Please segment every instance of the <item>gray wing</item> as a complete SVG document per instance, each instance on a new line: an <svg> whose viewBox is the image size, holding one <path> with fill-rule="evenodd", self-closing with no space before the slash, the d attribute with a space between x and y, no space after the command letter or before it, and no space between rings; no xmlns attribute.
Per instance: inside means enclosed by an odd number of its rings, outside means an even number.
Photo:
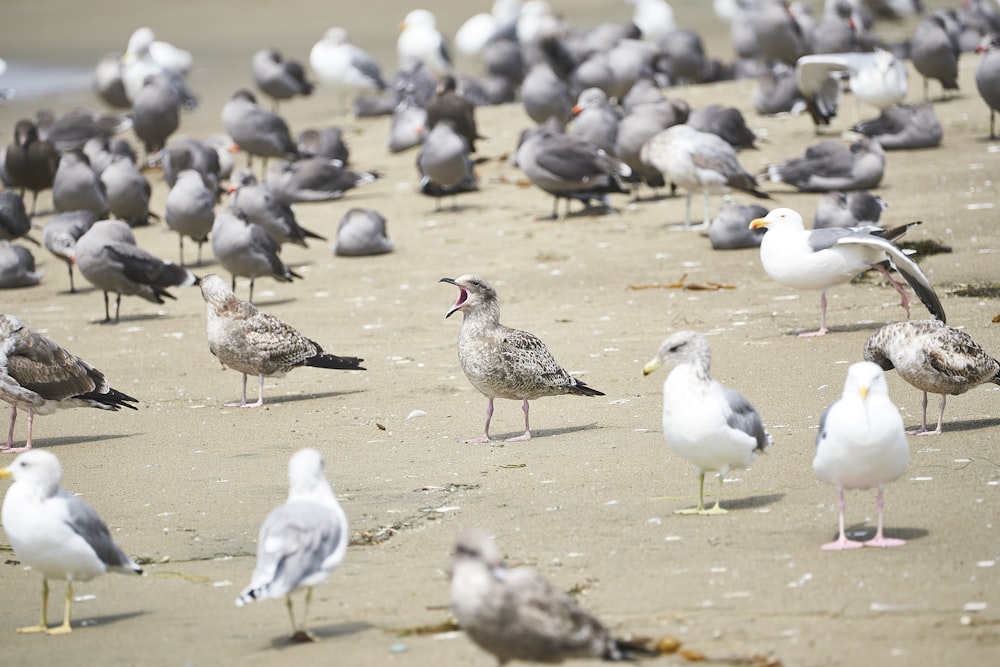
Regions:
<svg viewBox="0 0 1000 667"><path fill-rule="evenodd" d="M823 442L827 437L826 423L828 415L836 402L826 408L821 417L816 442L817 451Z"/></svg>
<svg viewBox="0 0 1000 667"><path fill-rule="evenodd" d="M351 54L350 65L359 71L378 85L379 89L385 89L386 85L379 64L370 54L359 48L351 48Z"/></svg>
<svg viewBox="0 0 1000 667"><path fill-rule="evenodd" d="M815 252L833 247L844 237L852 233L850 228L843 228L834 227L828 228L813 229L809 234L808 241L809 247Z"/></svg>
<svg viewBox="0 0 1000 667"><path fill-rule="evenodd" d="M97 513L89 504L61 489L58 495L66 501L68 508L68 515L67 525L76 533L82 537L95 552L100 560L109 568L125 569L141 573L141 569L115 544L106 525Z"/></svg>
<svg viewBox="0 0 1000 667"><path fill-rule="evenodd" d="M738 392L724 385L720 385L723 390L723 394L729 406L731 411L727 418L727 426L739 430L754 438L757 444L754 451L764 451L771 443L771 439L765 428L759 415L748 399Z"/></svg>

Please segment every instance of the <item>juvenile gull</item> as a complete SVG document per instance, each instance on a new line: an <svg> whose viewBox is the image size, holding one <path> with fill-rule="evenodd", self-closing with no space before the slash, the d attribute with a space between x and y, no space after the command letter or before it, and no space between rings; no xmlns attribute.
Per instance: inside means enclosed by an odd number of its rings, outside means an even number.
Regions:
<svg viewBox="0 0 1000 667"><path fill-rule="evenodd" d="M387 236L385 218L375 210L362 208L352 208L346 212L339 223L336 241L333 247L333 254L340 256L364 256L388 253L392 251L394 244Z"/></svg>
<svg viewBox="0 0 1000 667"><path fill-rule="evenodd" d="M431 99L426 108L427 112L426 129L430 131L442 120L450 120L455 131L467 141L470 152L476 153L475 141L484 138L478 135L473 104L459 94L456 89L456 80L454 76L445 75L441 80L436 88L435 96Z"/></svg>
<svg viewBox="0 0 1000 667"><path fill-rule="evenodd" d="M316 449L306 448L297 451L289 460L289 494L285 503L272 511L261 526L257 541L257 561L250 585L237 597L236 606L242 606L255 600L285 597L292 628L292 641L316 641L306 629L312 588L327 579L331 571L343 561L348 544L348 520L325 476L323 457ZM300 587L306 587L305 604L300 623L295 622L291 592Z"/></svg>
<svg viewBox="0 0 1000 667"><path fill-rule="evenodd" d="M104 375L88 363L72 354L51 340L32 330L17 318L10 315L0 315L0 391L0 398L11 405L11 420L7 442L0 450L14 452L26 451L32 448L33 419L35 414L48 415L59 409L78 407L92 407L116 411L122 407L133 409L136 399L110 387ZM24 448L13 448L13 435L18 407L28 411L28 430Z"/></svg>
<svg viewBox="0 0 1000 667"><path fill-rule="evenodd" d="M760 249L761 263L771 279L793 288L821 290L821 317L819 330L799 336L820 336L826 333L826 292L830 287L848 282L860 272L873 268L882 272L900 295L903 306L909 317L909 297L881 264L888 260L900 273L934 317L944 322L946 318L943 308L931 284L917 264L892 242L907 231L908 226L885 230L875 227L837 228L805 230L801 215L793 210L781 208L770 211L765 217L750 222L750 229L767 228Z"/></svg>
<svg viewBox="0 0 1000 667"><path fill-rule="evenodd" d="M976 50L982 55L975 71L975 81L980 95L990 110L990 132L989 136L991 140L996 138L995 127L995 113L1000 110L1000 35L991 35Z"/></svg>
<svg viewBox="0 0 1000 667"><path fill-rule="evenodd" d="M942 432L943 417L947 395L959 395L978 385L988 382L1000 384L1000 362L991 356L966 333L936 320L921 320L894 323L884 326L872 334L865 343L864 358L878 365L885 371L895 369L904 380L923 392L921 427L908 433L919 435L936 435ZM941 394L939 417L936 430L927 430L927 415L928 393Z"/></svg>
<svg viewBox="0 0 1000 667"><path fill-rule="evenodd" d="M543 342L531 333L507 327L500 323L500 305L496 291L480 277L473 275L464 275L456 279L443 278L439 281L455 285L459 290L458 298L445 317L459 311L464 312L458 340L458 350L460 365L470 383L488 399L487 414L483 437L464 441L468 443L481 443L490 441L489 431L495 398L521 400L525 421L525 433L507 441L525 441L531 438L529 423L529 401L545 396L572 394L588 396L604 396L602 392L591 388L571 375L558 364Z"/></svg>
<svg viewBox="0 0 1000 667"><path fill-rule="evenodd" d="M877 118L855 124L854 130L877 141L884 150L901 150L933 147L940 144L943 136L943 129L935 114L932 104L926 102L913 105L895 105L883 109Z"/></svg>
<svg viewBox="0 0 1000 667"><path fill-rule="evenodd" d="M46 451L36 450L21 454L7 467L0 470L0 478L13 478L14 482L5 495L2 510L2 524L17 558L21 563L39 572L43 577L41 616L38 625L18 628L17 633L45 633L57 635L70 633L74 581L88 581L110 570L126 574L132 573L140 575L144 572L113 540L105 523L93 508L82 499L60 488L62 469L56 456ZM67 580L63 624L50 629L47 621L48 579Z"/></svg>
<svg viewBox="0 0 1000 667"><path fill-rule="evenodd" d="M118 323L121 295L137 295L150 302L162 304L165 298L175 299L165 288L177 286L184 287L196 284L199 278L183 267L161 259L138 247L130 228L123 222L115 220L103 220L95 223L77 242L74 253L74 259L82 275L96 287L104 292L105 318L101 323ZM112 321L109 309L109 291L116 294L116 314Z"/></svg>
<svg viewBox="0 0 1000 667"><path fill-rule="evenodd" d="M473 642L497 658L501 666L514 659L535 663L559 663L571 658L598 658L614 661L634 660L638 655L652 656L657 654L638 643L615 639L608 628L570 597L532 569L525 567L508 568L489 533L482 529L475 528L464 531L458 538L452 558L451 577L451 610L460 627Z"/></svg>
<svg viewBox="0 0 1000 667"><path fill-rule="evenodd" d="M297 95L305 97L309 96L313 90L313 84L307 80L304 67L297 61L284 59L280 52L274 49L262 49L253 54L251 68L252 77L256 86L263 92L272 99L274 109L276 110L280 101L291 99Z"/></svg>
<svg viewBox="0 0 1000 667"><path fill-rule="evenodd" d="M302 278L281 261L279 256L280 244L261 226L251 223L240 210L220 211L216 216L210 235L210 240L213 253L220 266L232 275L232 286L234 290L237 275L250 278L249 298L252 302L255 279L261 276L269 276L280 282L290 282L295 278Z"/></svg>
<svg viewBox="0 0 1000 667"><path fill-rule="evenodd" d="M849 147L836 140L825 140L807 148L803 158L793 158L766 168L771 182L788 184L803 192L824 192L834 190L842 191L875 188L880 184L884 175L886 158L883 148L877 141L868 137L860 137Z"/></svg>
<svg viewBox="0 0 1000 667"><path fill-rule="evenodd" d="M258 407L263 404L263 384L265 376L280 376L298 367L307 366L330 369L365 370L360 364L364 359L352 357L340 357L326 353L322 347L275 317L260 311L249 302L238 298L220 276L209 274L201 280L202 295L207 305L207 332L209 349L223 365L242 373L242 400L238 403L228 403L227 406ZM249 374L258 376L259 384L257 403L247 404L246 385Z"/></svg>
<svg viewBox="0 0 1000 667"><path fill-rule="evenodd" d="M4 166L13 187L21 189L22 198L26 189L32 193L32 202L30 215L34 216L36 210L37 196L40 191L52 189L60 159L60 154L52 143L39 138L37 125L30 120L22 119L16 123L14 131L14 141L6 147Z"/></svg>
<svg viewBox="0 0 1000 667"><path fill-rule="evenodd" d="M165 222L170 229L178 233L179 243L179 263L185 265L183 252L185 235L197 243L197 259L195 265L200 267L202 260L202 246L207 241L215 220L215 195L206 185L201 174L193 169L184 169L177 176L174 184L167 195L165 207Z"/></svg>
<svg viewBox="0 0 1000 667"><path fill-rule="evenodd" d="M875 364L863 360L849 366L842 397L829 406L821 418L813 466L819 480L836 486L838 490L839 538L822 546L823 550L839 550L864 547L896 547L904 544L904 540L883 537L883 498L885 485L897 479L906 471L909 461L909 447L899 411L889 398L884 372ZM845 489L869 489L877 486L877 527L875 536L864 543L848 539L845 533Z"/></svg>
<svg viewBox="0 0 1000 667"><path fill-rule="evenodd" d="M0 289L25 287L37 285L41 281L42 273L37 271L34 257L29 249L6 240L0 240Z"/></svg>
<svg viewBox="0 0 1000 667"><path fill-rule="evenodd" d="M667 362L674 365L663 385L663 435L671 449L696 467L699 477L698 507L674 511L680 514L721 514L726 512L720 505L723 479L731 468L746 469L772 442L758 413L744 396L711 378L709 374L711 354L706 337L693 332L682 331L673 334L663 341L655 357L644 366L643 374L648 375ZM709 510L704 507L704 473L718 470L718 492L715 506Z"/></svg>

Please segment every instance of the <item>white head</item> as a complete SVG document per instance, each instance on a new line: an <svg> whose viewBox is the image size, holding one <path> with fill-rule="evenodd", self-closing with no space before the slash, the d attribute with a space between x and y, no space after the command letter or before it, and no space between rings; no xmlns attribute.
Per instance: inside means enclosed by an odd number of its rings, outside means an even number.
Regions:
<svg viewBox="0 0 1000 667"><path fill-rule="evenodd" d="M787 208L778 208L770 211L765 217L752 220L749 224L749 229L755 229L776 227L786 229L804 229L804 224L802 216L797 211Z"/></svg>
<svg viewBox="0 0 1000 667"><path fill-rule="evenodd" d="M310 494L322 488L329 488L329 484L325 476L324 463L323 457L317 449L305 448L294 453L289 461L289 496Z"/></svg>
<svg viewBox="0 0 1000 667"><path fill-rule="evenodd" d="M55 455L45 450L37 449L32 449L17 456L9 466L0 470L0 479L12 477L16 483L24 484L38 488L44 498L55 495L58 490L62 475L61 465Z"/></svg>
<svg viewBox="0 0 1000 667"><path fill-rule="evenodd" d="M869 395L882 396L888 396L888 388L883 370L873 362L863 361L852 364L849 368L842 395L843 399L852 399L859 396L862 401L866 400Z"/></svg>

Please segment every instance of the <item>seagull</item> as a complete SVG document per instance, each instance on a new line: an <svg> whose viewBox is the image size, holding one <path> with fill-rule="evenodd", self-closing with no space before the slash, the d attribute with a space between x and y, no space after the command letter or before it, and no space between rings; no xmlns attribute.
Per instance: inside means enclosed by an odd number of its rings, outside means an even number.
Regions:
<svg viewBox="0 0 1000 667"><path fill-rule="evenodd" d="M22 197L12 190L1 190L0 195L0 240L12 241L22 239L32 242L37 246L41 244L35 238L30 235L31 227L31 221L25 209Z"/></svg>
<svg viewBox="0 0 1000 667"><path fill-rule="evenodd" d="M18 628L17 633L43 633L58 635L70 633L74 581L88 581L110 570L122 573L142 575L144 571L113 540L105 523L93 508L82 499L60 488L62 469L56 456L42 449L21 453L9 466L0 470L0 478L13 478L14 482L6 493L2 508L3 527L18 559L23 564L39 572L43 577L41 617L38 625ZM67 580L63 624L50 629L47 622L48 583L50 579Z"/></svg>
<svg viewBox="0 0 1000 667"><path fill-rule="evenodd" d="M311 95L314 87L312 83L307 80L304 68L298 61L284 59L280 52L274 49L262 49L253 54L251 66L252 75L255 85L265 94L272 99L273 109L277 110L279 101L291 99L297 95L305 97Z"/></svg>
<svg viewBox="0 0 1000 667"><path fill-rule="evenodd" d="M130 156L122 155L113 155L110 163L99 176L105 189L108 201L109 212L132 227L148 225L151 218L159 220L160 216L150 211L149 207L152 190L150 183L140 171Z"/></svg>
<svg viewBox="0 0 1000 667"><path fill-rule="evenodd" d="M886 371L895 369L904 380L923 392L921 428L907 433L918 435L939 435L942 431L943 417L947 395L959 395L978 385L988 382L1000 384L1000 361L992 357L966 333L936 320L920 320L888 324L871 334L864 346L864 359L873 362ZM939 417L936 430L927 430L927 415L928 393L941 394Z"/></svg>
<svg viewBox="0 0 1000 667"><path fill-rule="evenodd" d="M89 160L82 150L74 149L61 154L53 183L53 204L56 211L60 213L78 210L88 210L103 218L108 215L109 209L106 189L96 172L92 168Z"/></svg>
<svg viewBox="0 0 1000 667"><path fill-rule="evenodd" d="M326 241L324 237L300 226L291 205L281 200L264 184L260 184L250 168L239 168L232 174L230 192L230 207L243 213L247 220L264 228L279 243L292 243L308 248L306 239L311 238Z"/></svg>
<svg viewBox="0 0 1000 667"><path fill-rule="evenodd" d="M332 27L325 32L323 37L311 49L309 58L312 69L321 82L340 90L342 94L362 92L383 91L389 88L376 59L366 51L350 42L347 31L341 27Z"/></svg>
<svg viewBox="0 0 1000 667"><path fill-rule="evenodd" d="M768 166L767 173L771 182L788 184L803 192L824 192L834 190L840 191L876 188L881 182L884 174L886 160L883 146L873 139L865 136L858 139L849 147L836 140L824 140L807 148L803 158L794 158Z"/></svg>
<svg viewBox="0 0 1000 667"><path fill-rule="evenodd" d="M936 13L929 16L918 25L911 41L911 60L915 69L923 77L925 102L929 99L929 79L936 79L941 83L943 99L947 99L949 90L958 90L958 62L961 50L957 40L948 32L944 17Z"/></svg>
<svg viewBox="0 0 1000 667"><path fill-rule="evenodd" d="M35 216L38 192L45 190L52 189L60 160L60 153L51 142L42 140L39 136L37 125L30 120L22 119L16 123L14 131L14 141L7 146L4 165L13 187L21 189L22 198L26 189L32 192L31 216Z"/></svg>
<svg viewBox="0 0 1000 667"><path fill-rule="evenodd" d="M257 561L250 585L237 597L236 606L242 606L255 600L284 597L292 626L292 640L304 642L315 641L306 626L313 587L326 580L332 570L342 562L348 545L348 523L346 515L325 476L323 456L316 449L306 448L297 451L289 460L289 493L286 502L271 512L261 527L257 542ZM295 621L291 592L300 587L306 588L304 611L299 625Z"/></svg>
<svg viewBox="0 0 1000 667"><path fill-rule="evenodd" d="M202 295L207 305L207 330L209 349L223 365L242 373L242 400L238 403L227 403L226 407L260 407L263 403L263 385L265 376L280 376L298 367L307 366L330 369L367 370L359 365L364 359L352 357L340 357L326 353L322 347L275 317L260 311L249 302L238 298L220 276L208 273L201 282ZM258 376L259 385L257 403L248 403L246 391L247 377L252 374Z"/></svg>
<svg viewBox="0 0 1000 667"><path fill-rule="evenodd" d="M836 228L805 230L801 215L792 209L780 208L771 211L764 217L751 220L750 229L768 228L760 245L761 262L770 277L781 284L798 289L821 290L821 315L819 331L798 334L804 336L821 336L827 333L826 320L826 291L835 285L848 282L861 272L873 268L882 272L900 295L903 306L909 317L909 299L901 286L891 278L881 263L888 261L900 273L934 317L944 322L947 318L932 285L916 263L891 241L907 232L908 226L885 230L875 227Z"/></svg>
<svg viewBox="0 0 1000 667"><path fill-rule="evenodd" d="M459 290L458 299L446 314L446 318L459 311L464 313L458 341L459 360L463 371L472 385L488 399L487 414L483 437L464 441L469 444L490 442L489 429L496 398L521 400L525 423L525 433L506 441L528 441L531 437L529 422L529 401L545 396L568 394L588 396L604 396L602 392L595 390L571 375L559 365L543 342L531 333L507 327L500 323L500 305L496 291L483 279L474 275L464 275L456 279L443 278L439 281L455 285Z"/></svg>
<svg viewBox="0 0 1000 667"><path fill-rule="evenodd" d="M220 211L216 216L209 236L213 253L220 266L232 275L232 286L234 290L237 276L250 277L249 299L252 301L254 282L257 277L269 276L280 282L292 282L293 278L303 277L289 268L279 257L281 246L267 230L260 226L250 222L240 210Z"/></svg>
<svg viewBox="0 0 1000 667"><path fill-rule="evenodd" d="M215 220L215 194L206 186L201 174L193 169L184 169L177 176L174 184L168 192L165 205L165 222L170 229L178 233L179 243L179 263L184 267L183 242L185 235L197 243L197 258L195 266L200 266L202 261L202 246L207 241Z"/></svg>
<svg viewBox="0 0 1000 667"><path fill-rule="evenodd" d="M398 65L401 71L418 64L422 65L436 80L452 72L452 63L445 39L437 29L435 16L429 11L422 9L414 9L405 16L397 42Z"/></svg>
<svg viewBox="0 0 1000 667"><path fill-rule="evenodd" d="M292 140L288 126L282 117L258 105L255 96L247 89L240 89L233 94L223 107L221 114L222 121L227 133L240 148L248 154L248 167L254 155L264 157L265 170L267 158L273 157L293 160L298 159L299 155L296 143Z"/></svg>
<svg viewBox="0 0 1000 667"><path fill-rule="evenodd" d="M693 332L682 331L673 334L663 341L655 357L644 366L643 374L647 376L667 362L674 365L663 385L663 435L671 449L697 468L699 476L699 498L697 507L674 511L679 514L723 514L727 511L720 506L723 479L731 468L745 469L773 442L758 413L744 396L712 379L709 374L711 354L706 337ZM718 493L714 508L706 509L704 505L704 473L718 470Z"/></svg>
<svg viewBox="0 0 1000 667"><path fill-rule="evenodd" d="M842 397L829 406L821 418L813 466L819 480L836 486L838 490L839 536L837 540L823 545L822 550L843 550L863 547L894 547L904 545L904 540L884 537L883 532L883 498L885 485L897 479L906 471L909 461L909 447L899 411L889 398L884 372L874 363L863 361L849 366ZM869 489L877 486L877 531L872 539L862 543L847 538L844 525L845 489Z"/></svg>
<svg viewBox="0 0 1000 667"><path fill-rule="evenodd" d="M718 215L711 222L707 232L713 249L720 250L759 247L763 236L763 232L749 229L748 225L752 219L766 215L767 209L758 205L743 205L724 196Z"/></svg>
<svg viewBox="0 0 1000 667"><path fill-rule="evenodd" d="M383 254L393 251L394 243L387 236L385 218L375 210L363 208L352 208L346 212L339 223L337 237L333 247L333 254L340 256L365 256Z"/></svg>
<svg viewBox="0 0 1000 667"><path fill-rule="evenodd" d="M417 166L420 177L419 188L421 193L435 198L436 210L441 210L441 200L444 196L453 195L453 208L457 207L456 199L458 194L478 190L478 182L469 153L469 146L465 138L457 132L452 120L447 117L438 121L426 136L417 158Z"/></svg>
<svg viewBox="0 0 1000 667"><path fill-rule="evenodd" d="M905 98L907 91L907 72L905 64L888 51L877 48L874 52L857 53L853 52L842 53L805 55L796 60L796 82L817 128L829 125L830 121L837 113L840 95L840 79L847 77L851 91L859 101L881 109L900 102Z"/></svg>
<svg viewBox="0 0 1000 667"><path fill-rule="evenodd" d="M178 93L185 108L195 109L199 101L184 79L193 64L193 58L190 53L166 42L156 40L153 31L147 27L141 27L134 31L129 40L125 52L121 58L121 79L127 99L134 102L146 79L151 74L163 75Z"/></svg>
<svg viewBox="0 0 1000 667"><path fill-rule="evenodd" d="M933 147L940 145L943 135L943 129L930 102L924 103L909 105L900 104L884 108L877 118L860 122L854 126L854 130L877 141L884 150L904 150Z"/></svg>
<svg viewBox="0 0 1000 667"><path fill-rule="evenodd" d="M976 51L982 54L975 72L976 85L980 95L990 110L990 140L996 139L995 126L995 113L1000 110L1000 35L992 35L986 38Z"/></svg>
<svg viewBox="0 0 1000 667"><path fill-rule="evenodd" d="M879 221L882 213L888 206L880 197L864 190L857 190L849 192L834 191L824 194L819 200L813 222L813 229L836 227L848 228L862 226L879 226Z"/></svg>
<svg viewBox="0 0 1000 667"><path fill-rule="evenodd" d="M456 91L457 82L453 75L444 75L436 88L435 95L426 106L427 115L426 122L426 130L432 131L437 124L444 120L450 120L455 131L467 141L470 152L476 153L475 143L477 139L484 139L478 134L473 105Z"/></svg>
<svg viewBox="0 0 1000 667"><path fill-rule="evenodd" d="M47 223L43 229L43 244L54 255L67 264L70 284L70 293L76 293L74 282L73 269L75 263L74 259L76 242L98 220L98 216L91 211L83 210L78 210L59 214Z"/></svg>
<svg viewBox="0 0 1000 667"><path fill-rule="evenodd" d="M134 134L142 141L146 152L147 159L165 147L168 138L180 127L181 99L165 77L157 74L151 74L146 77L142 87L134 98L132 108Z"/></svg>
<svg viewBox="0 0 1000 667"><path fill-rule="evenodd" d="M479 527L465 530L458 538L452 559L451 578L451 608L457 622L471 640L498 659L500 666L514 659L536 663L558 663L567 659L591 657L614 661L634 660L639 654L653 657L656 653L638 643L615 639L608 628L564 592L556 588L538 573L527 567L509 568L502 558L490 534Z"/></svg>

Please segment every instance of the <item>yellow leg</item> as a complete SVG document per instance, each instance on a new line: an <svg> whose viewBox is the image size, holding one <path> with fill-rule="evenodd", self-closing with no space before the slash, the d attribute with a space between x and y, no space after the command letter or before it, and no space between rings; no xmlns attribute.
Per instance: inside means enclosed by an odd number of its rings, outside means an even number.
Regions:
<svg viewBox="0 0 1000 667"><path fill-rule="evenodd" d="M315 642L316 638L305 629L305 620L308 614L308 608L311 597L311 593L312 589L308 587L307 591L302 626L297 625L294 618L293 605L291 594L286 595L286 604L292 625L293 632L291 636L291 640L297 642Z"/></svg>
<svg viewBox="0 0 1000 667"><path fill-rule="evenodd" d="M718 489L716 502L713 508L709 509L703 509L698 513L708 515L726 514L728 511L720 507L721 499L721 494L723 482L723 475L720 471L718 475Z"/></svg>
<svg viewBox="0 0 1000 667"><path fill-rule="evenodd" d="M71 605L73 596L71 579L67 584L65 599L64 618L63 623L58 627L47 630L47 634L54 635L68 634L72 631L70 622L71 618Z"/></svg>
<svg viewBox="0 0 1000 667"><path fill-rule="evenodd" d="M704 471L699 471L699 500L696 508L690 508L675 510L674 514L697 514L704 513L704 479L705 475Z"/></svg>
<svg viewBox="0 0 1000 667"><path fill-rule="evenodd" d="M41 617L39 625L19 628L16 631L23 634L46 632L47 630L47 601L49 590L47 579L43 579L43 586L41 612Z"/></svg>

